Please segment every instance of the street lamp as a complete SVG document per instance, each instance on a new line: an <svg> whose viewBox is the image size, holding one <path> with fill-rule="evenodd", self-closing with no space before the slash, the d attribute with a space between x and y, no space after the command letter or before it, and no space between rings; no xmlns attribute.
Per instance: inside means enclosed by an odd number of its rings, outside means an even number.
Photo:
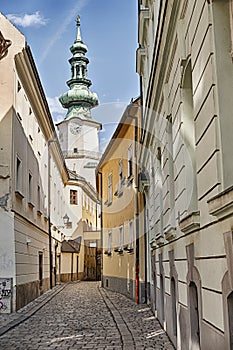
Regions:
<svg viewBox="0 0 233 350"><path fill-rule="evenodd" d="M63 218L64 225L67 226L68 222L69 222L69 218L67 214L65 214Z"/></svg>

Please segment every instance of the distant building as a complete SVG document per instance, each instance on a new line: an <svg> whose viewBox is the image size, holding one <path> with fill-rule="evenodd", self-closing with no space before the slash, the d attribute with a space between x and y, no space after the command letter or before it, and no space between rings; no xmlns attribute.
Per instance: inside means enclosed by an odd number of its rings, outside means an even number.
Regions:
<svg viewBox="0 0 233 350"><path fill-rule="evenodd" d="M102 277L102 282L103 286L112 290L120 292L134 299L144 301L144 278L145 267L141 258L142 265L139 261L139 256L144 256L144 237L139 234L139 202L137 186L139 169L136 156L140 149L139 145L140 131L140 99L137 99L128 105L97 167L97 190L102 203L101 208L101 239L103 248Z"/></svg>
<svg viewBox="0 0 233 350"><path fill-rule="evenodd" d="M148 172L150 185L144 192L145 199L147 236L148 298L173 343L177 349L233 349L233 272L233 237L232 233L233 215L232 205L233 165L232 159L233 141L232 105L233 77L232 54L232 1L181 0L177 1L149 1L139 0L138 34L139 46L137 50L137 71L140 75L143 106L142 124L144 128L140 163Z"/></svg>

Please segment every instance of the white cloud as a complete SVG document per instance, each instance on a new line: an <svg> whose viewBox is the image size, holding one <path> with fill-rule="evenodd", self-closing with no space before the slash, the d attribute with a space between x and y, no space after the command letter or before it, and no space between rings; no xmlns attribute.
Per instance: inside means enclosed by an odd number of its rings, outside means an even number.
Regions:
<svg viewBox="0 0 233 350"><path fill-rule="evenodd" d="M51 39L43 53L40 60L40 64L42 63L47 56L49 52L51 49L62 36L69 24L74 20L74 16L78 14L89 2L89 0L80 0L74 8L73 7L69 14L60 25L55 34Z"/></svg>
<svg viewBox="0 0 233 350"><path fill-rule="evenodd" d="M36 12L31 14L18 15L14 14L8 14L7 17L13 23L22 27L38 27L43 26L47 24L48 20L41 15L39 11Z"/></svg>
<svg viewBox="0 0 233 350"><path fill-rule="evenodd" d="M59 122L64 119L65 115L67 111L67 110L62 107L59 101L57 96L52 98L48 97L47 98L47 99L50 110L51 113L55 122Z"/></svg>
<svg viewBox="0 0 233 350"><path fill-rule="evenodd" d="M51 113L59 113L61 114L65 112L66 111L61 105L57 96L52 98L51 97L47 97L47 99Z"/></svg>

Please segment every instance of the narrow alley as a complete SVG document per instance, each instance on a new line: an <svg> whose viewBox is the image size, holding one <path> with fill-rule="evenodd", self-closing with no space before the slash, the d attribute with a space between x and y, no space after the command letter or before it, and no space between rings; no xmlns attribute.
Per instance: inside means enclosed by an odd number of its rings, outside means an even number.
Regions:
<svg viewBox="0 0 233 350"><path fill-rule="evenodd" d="M99 286L99 282L78 282L57 286L54 291L50 291L35 301L29 304L19 312L11 315L12 318L4 319L4 315L0 315L0 349L9 350L20 350L71 349L122 349L126 350L141 349L163 349L172 350L173 348L168 338L155 318L147 305L136 305L133 301L122 295L114 292L107 291Z"/></svg>

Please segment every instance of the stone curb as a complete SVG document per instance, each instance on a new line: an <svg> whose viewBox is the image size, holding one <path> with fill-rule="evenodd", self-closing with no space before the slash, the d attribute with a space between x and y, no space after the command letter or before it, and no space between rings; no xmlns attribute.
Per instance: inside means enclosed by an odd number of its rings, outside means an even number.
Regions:
<svg viewBox="0 0 233 350"><path fill-rule="evenodd" d="M107 307L111 313L114 320L116 324L121 337L123 348L123 350L135 350L136 348L133 336L127 324L121 314L116 307L113 302L110 298L107 292L104 288L100 287L98 287L100 293Z"/></svg>
<svg viewBox="0 0 233 350"><path fill-rule="evenodd" d="M54 292L52 289L48 296L46 296L46 292L43 296L43 300L39 301L38 298L31 302L32 303L36 303L36 305L32 305L32 307L28 310L23 311L18 313L19 316L5 325L1 327L0 328L0 336L1 336L6 333L10 330L14 328L21 323L25 321L33 315L45 305L68 285L68 283L61 285L54 290ZM31 307L29 303L26 307Z"/></svg>

